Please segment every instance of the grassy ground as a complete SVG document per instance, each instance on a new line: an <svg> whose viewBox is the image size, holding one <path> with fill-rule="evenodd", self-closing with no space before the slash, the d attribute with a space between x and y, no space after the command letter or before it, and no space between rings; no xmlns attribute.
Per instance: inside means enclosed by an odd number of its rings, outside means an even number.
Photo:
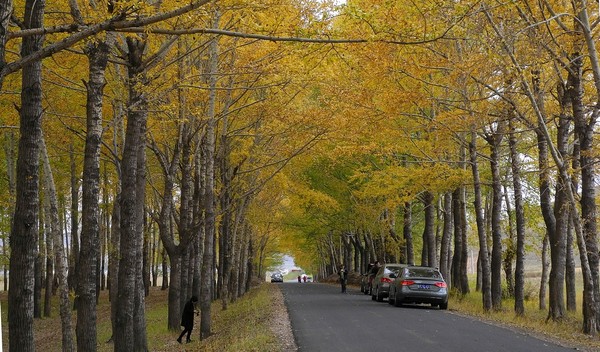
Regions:
<svg viewBox="0 0 600 352"><path fill-rule="evenodd" d="M452 296L449 303L449 310L459 314L476 317L486 322L520 330L537 337L570 347L577 347L581 350L590 351L600 351L600 338L582 334L581 296L578 299L578 312L567 312L566 316L561 322L546 321L547 310L538 310L539 300L533 299L525 302L525 317L517 317L514 312L514 300L510 299L503 300L502 310L498 311L484 312L482 308L482 297L480 293L471 293L462 297Z"/></svg>
<svg viewBox="0 0 600 352"><path fill-rule="evenodd" d="M229 305L229 309L222 311L220 302L214 304L212 310L213 335L207 339L199 342L199 318L197 316L191 344L179 344L176 339L180 333L167 330L167 292L159 289L152 289L150 294L146 301L146 313L148 346L150 351L204 351L208 352L217 351L254 351L277 352L281 351L280 343L274 333L269 328L272 311L271 304L274 290L278 290L277 285L261 285L233 304ZM35 346L37 351L61 351L61 327L57 309L54 309L52 318L35 319ZM113 351L114 347L112 343L106 343L110 338L110 308L106 292L102 292L98 310L98 351ZM0 297L2 304L2 341L4 350L8 352L8 331L6 303L7 296L6 292L1 292ZM73 318L74 324L76 317L74 313Z"/></svg>

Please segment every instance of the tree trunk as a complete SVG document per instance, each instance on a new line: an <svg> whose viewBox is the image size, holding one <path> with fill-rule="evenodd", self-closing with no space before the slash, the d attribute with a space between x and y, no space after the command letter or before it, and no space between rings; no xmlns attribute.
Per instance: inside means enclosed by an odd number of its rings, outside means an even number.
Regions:
<svg viewBox="0 0 600 352"><path fill-rule="evenodd" d="M205 144L206 172L205 197L204 201L205 219L204 258L203 256L202 275L203 281L200 300L201 314L200 339L208 338L211 334L211 328L212 324L211 315L211 304L213 295L214 277L214 263L215 219L214 191L215 185L215 147L216 121L215 111L216 109L216 92L218 65L218 56L219 52L218 37L214 37L209 44L209 61L208 68L209 95ZM220 14L215 13L213 27L218 28Z"/></svg>
<svg viewBox="0 0 600 352"><path fill-rule="evenodd" d="M503 188L503 194L506 207L507 218L508 236L506 243L506 248L504 251L503 266L507 289L509 297L514 297L515 292L513 272L512 264L515 257L515 249L516 245L515 240L515 227L512 214L513 213L512 206L509 195L508 187L504 183ZM506 182L508 182L508 174L507 176Z"/></svg>
<svg viewBox="0 0 600 352"><path fill-rule="evenodd" d="M77 284L77 272L80 248L79 247L79 236L78 232L79 224L79 179L77 175L77 171L75 157L75 153L73 145L71 143L70 148L71 174L71 232L70 230L71 237L71 243L72 247L71 252L71 256L69 262L69 275L68 273L69 286L71 290L75 291Z"/></svg>
<svg viewBox="0 0 600 352"><path fill-rule="evenodd" d="M540 87L540 71L533 71L532 87L536 105L542 116L538 120L538 125L535 130L537 138L538 152L540 206L546 229L546 234L544 238L542 253L542 274L540 290L540 309L546 309L546 288L545 283L549 281L549 263L547 254L550 249L550 238L555 238L556 224L556 219L552 207L552 202L551 198L552 192L550 185L550 168L548 159L549 145L544 132L545 126L542 124L545 119L545 114L544 103L545 99L544 92Z"/></svg>
<svg viewBox="0 0 600 352"><path fill-rule="evenodd" d="M525 220L523 196L521 180L521 169L520 162L517 150L517 138L512 118L510 121L510 131L509 144L511 160L512 176L514 197L516 226L516 255L515 278L515 312L519 317L525 314L524 302L524 292L525 278L524 274L525 254L525 228L526 224Z"/></svg>
<svg viewBox="0 0 600 352"><path fill-rule="evenodd" d="M6 54L6 43L8 39L9 32L9 27L11 23L11 16L13 13L13 1L1 1L0 4L0 67L4 67L6 64L5 56ZM0 79L0 88L2 87L3 79Z"/></svg>
<svg viewBox="0 0 600 352"><path fill-rule="evenodd" d="M569 215L569 222L567 228L566 260L565 265L566 265L565 274L566 296L566 310L575 312L577 309L576 301L577 303L576 280L577 280L575 256L574 249L575 240L573 230L574 221L579 221L573 217L575 216L572 211Z"/></svg>
<svg viewBox="0 0 600 352"><path fill-rule="evenodd" d="M119 188L115 197L113 204L111 226L111 233L109 257L109 295L111 306L111 319L112 335L110 340L114 342L115 332L117 328L116 323L118 296L118 285L119 269L120 247L120 203L121 193Z"/></svg>
<svg viewBox="0 0 600 352"><path fill-rule="evenodd" d="M54 280L54 270L53 266L54 258L54 250L52 240L52 230L50 220L50 213L49 194L45 194L49 191L46 189L44 196L44 216L45 220L44 231L46 243L46 267L45 269L46 273L44 287L45 292L44 297L44 317L50 317L52 309L52 288ZM45 172L44 170L44 178L48 177ZM40 153L44 153L43 149Z"/></svg>
<svg viewBox="0 0 600 352"><path fill-rule="evenodd" d="M80 257L77 265L77 287L76 291L77 321L77 344L79 350L95 351L97 347L97 337L96 328L97 320L96 305L98 293L96 287L97 279L97 264L99 259L100 219L99 199L100 185L100 154L102 135L102 119L103 91L105 84L105 71L108 60L109 47L105 42L88 43L85 49L89 62L89 80L86 84L87 94L86 114L87 118L87 127L82 186L82 224Z"/></svg>
<svg viewBox="0 0 600 352"><path fill-rule="evenodd" d="M12 218L14 214L14 210L16 187L16 174L14 158L16 154L14 139L14 132L10 131L5 134L6 141L5 145L6 169L9 190L9 205L8 212L10 216L10 223L12 224ZM3 263L3 290L8 292L8 263ZM8 241L3 238L2 245L2 251L5 258L9 258L8 251ZM10 16L6 16L7 21ZM1 61L4 56L0 56ZM6 5L0 5L1 7ZM0 11L3 11L1 8Z"/></svg>
<svg viewBox="0 0 600 352"><path fill-rule="evenodd" d="M42 318L42 294L44 271L45 242L44 237L45 226L44 219L44 209L41 203L43 195L40 191L40 202L38 205L39 209L38 220L39 218L38 227L38 245L39 243L38 251L34 267L34 318Z"/></svg>
<svg viewBox="0 0 600 352"><path fill-rule="evenodd" d="M450 272L450 244L452 233L452 194L449 192L445 192L443 199L443 231L441 243L440 248L440 271L442 275L449 285L451 281Z"/></svg>
<svg viewBox="0 0 600 352"><path fill-rule="evenodd" d="M434 196L431 192L427 191L423 194L423 199L425 214L425 220L424 237L427 241L427 260L428 266L436 268L438 267L437 256L437 252L435 234L435 213Z"/></svg>
<svg viewBox="0 0 600 352"><path fill-rule="evenodd" d="M471 159L471 163L474 183L474 208L476 217L477 229L479 241L479 260L481 264L481 271L483 307L486 312L493 308L492 297L492 293L490 269L490 265L488 259L488 251L487 238L482 211L481 183L479 173L477 158L477 136L474 130L471 134L471 141L469 145Z"/></svg>
<svg viewBox="0 0 600 352"><path fill-rule="evenodd" d="M564 290L566 259L566 233L570 215L570 206L568 198L567 189L570 186L559 172L557 176L554 206L555 228L553 235L549 238L550 242L551 266L549 285L549 307L548 318L557 321L563 319L565 310ZM567 155L568 142L570 123L565 111L570 103L568 96L568 91L563 94L558 94L561 101L561 107L563 110L559 116L557 132L557 152L563 160Z"/></svg>
<svg viewBox="0 0 600 352"><path fill-rule="evenodd" d="M491 272L491 285L492 303L493 309L499 311L502 307L502 252L503 254L502 243L501 212L502 208L502 183L500 175L499 155L499 151L504 135L504 127L505 123L501 121L497 121L497 127L494 133L486 138L491 148L490 163L492 178L492 200L491 223L492 245Z"/></svg>
<svg viewBox="0 0 600 352"><path fill-rule="evenodd" d="M584 330L595 333L600 323L600 274L599 270L600 262L597 233L595 193L596 188L595 181L595 168L596 158L594 154L594 137L595 123L600 112L596 107L591 115L586 113L583 98L584 93L582 83L583 59L579 53L575 53L571 63L571 68L568 81L571 92L570 96L574 122L575 133L579 142L579 163L581 167L581 190L580 199L582 228L586 246L591 273L594 302L585 301L586 296L584 293L584 310L588 309L589 313L595 315L596 323L588 323L594 326L584 326ZM583 6L579 16L583 23L588 23L586 10ZM595 50L595 46L591 40L591 47L587 50ZM600 77L595 77L597 81Z"/></svg>
<svg viewBox="0 0 600 352"><path fill-rule="evenodd" d="M121 167L122 176L121 189L121 211L120 228L121 232L118 289L116 320L114 335L115 352L127 352L136 351L134 331L134 310L136 279L137 228L138 224L137 217L137 203L139 199L137 195L138 152L143 141L141 134L144 129L146 116L143 110L146 105L144 96L137 86L141 81L143 72L142 57L145 46L145 42L136 38L128 37L127 42L129 53L128 62L129 80L129 95L127 127Z"/></svg>
<svg viewBox="0 0 600 352"><path fill-rule="evenodd" d="M49 209L48 213L50 218L49 227L49 234L52 238L54 243L54 250L57 268L56 269L56 274L58 278L59 288L60 310L62 333L62 352L70 352L75 350L75 346L73 338L73 331L71 317L71 305L69 295L69 289L67 279L67 262L63 245L59 222L58 205L56 190L53 176L44 140L42 136L41 141L41 152L43 163L45 179L45 183L47 192L46 196L48 201Z"/></svg>
<svg viewBox="0 0 600 352"><path fill-rule="evenodd" d="M143 252L144 248L145 220L145 198L146 176L146 129L147 111L146 105L142 103L140 114L143 114L139 138L140 140L137 152L136 197L135 211L136 213L135 242L134 246L136 262L135 273L135 283L133 317L133 331L135 339L134 344L134 351L144 352L148 351L146 330L145 309L145 300L144 263L144 256Z"/></svg>
<svg viewBox="0 0 600 352"><path fill-rule="evenodd" d="M547 232L543 239L542 248L542 271L540 281L540 287L538 299L539 299L539 310L546 310L547 308L546 298L547 294L547 290L549 279L549 269L550 265L548 256L549 246L549 236Z"/></svg>
<svg viewBox="0 0 600 352"><path fill-rule="evenodd" d="M403 230L403 235L405 244L406 252L405 256L406 260L406 264L414 265L415 261L414 260L414 248L412 236L412 210L410 202L405 202L404 205ZM376 261L378 259L375 255Z"/></svg>
<svg viewBox="0 0 600 352"><path fill-rule="evenodd" d="M462 276L460 272L462 257L462 229L461 222L462 222L460 213L461 211L460 199L461 187L454 190L452 197L452 208L454 231L454 250L452 258L451 273L451 286L456 288L459 292L462 288L461 280Z"/></svg>
<svg viewBox="0 0 600 352"><path fill-rule="evenodd" d="M34 266L37 255L39 187L39 156L43 110L42 103L42 64L40 60L23 67L22 74L20 118L20 138L18 151L15 211L10 236L10 246L11 246L8 302L9 350L24 352L34 351L33 310ZM24 16L26 28L42 28L45 4L45 0L26 0ZM44 39L44 35L33 35L22 39L21 57L29 55L41 49Z"/></svg>

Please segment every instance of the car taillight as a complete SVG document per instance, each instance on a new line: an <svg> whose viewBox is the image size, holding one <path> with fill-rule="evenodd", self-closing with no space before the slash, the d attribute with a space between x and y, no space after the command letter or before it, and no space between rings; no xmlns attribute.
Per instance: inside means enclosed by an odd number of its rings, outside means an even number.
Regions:
<svg viewBox="0 0 600 352"><path fill-rule="evenodd" d="M392 283L392 280L390 278L382 277L380 281L380 282L385 283Z"/></svg>
<svg viewBox="0 0 600 352"><path fill-rule="evenodd" d="M401 280L401 285L404 286L409 286L414 284L415 282L411 280L403 280L402 282Z"/></svg>
<svg viewBox="0 0 600 352"><path fill-rule="evenodd" d="M437 282L436 281L435 286L442 288L447 288L447 284L444 282Z"/></svg>

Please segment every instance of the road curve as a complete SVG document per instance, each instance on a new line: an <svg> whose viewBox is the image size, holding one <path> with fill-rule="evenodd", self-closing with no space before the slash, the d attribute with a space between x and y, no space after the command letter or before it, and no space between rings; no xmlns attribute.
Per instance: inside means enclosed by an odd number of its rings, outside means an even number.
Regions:
<svg viewBox="0 0 600 352"><path fill-rule="evenodd" d="M557 352L572 351L576 349L564 347L518 332L427 306L406 306L399 308L389 305L386 300L382 303L373 301L356 289L349 288L347 294L340 293L339 287L327 284L286 282L280 285L285 298L295 339L300 352L371 351L470 352Z"/></svg>

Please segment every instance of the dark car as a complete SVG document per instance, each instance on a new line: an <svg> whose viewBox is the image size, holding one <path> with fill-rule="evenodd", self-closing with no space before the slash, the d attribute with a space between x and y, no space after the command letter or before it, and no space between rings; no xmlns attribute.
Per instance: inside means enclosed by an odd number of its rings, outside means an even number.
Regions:
<svg viewBox="0 0 600 352"><path fill-rule="evenodd" d="M280 273L273 273L271 276L271 282L283 282L283 275Z"/></svg>
<svg viewBox="0 0 600 352"><path fill-rule="evenodd" d="M391 283L393 282L394 278L398 276L401 270L408 266L407 264L391 263L381 265L375 277L372 279L371 288L371 294L372 300L376 300L379 302L383 301L384 298L388 297L389 289Z"/></svg>
<svg viewBox="0 0 600 352"><path fill-rule="evenodd" d="M394 280L389 289L389 298L388 302L398 307L405 303L427 303L445 310L448 306L448 294L447 285L442 275L438 269L429 267L415 266L404 267Z"/></svg>
<svg viewBox="0 0 600 352"><path fill-rule="evenodd" d="M371 286L372 280L375 275L378 268L373 268L377 265L374 263L370 263L367 267L367 271L360 275L360 290L366 295L372 294L371 293Z"/></svg>

